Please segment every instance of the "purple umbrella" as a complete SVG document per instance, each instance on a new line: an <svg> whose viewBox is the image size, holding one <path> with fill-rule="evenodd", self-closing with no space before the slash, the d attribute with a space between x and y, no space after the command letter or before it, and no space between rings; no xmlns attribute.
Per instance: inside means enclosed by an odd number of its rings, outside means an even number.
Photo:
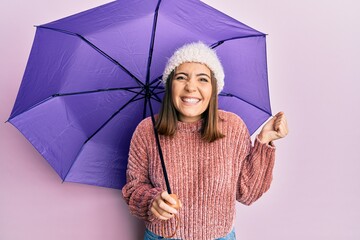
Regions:
<svg viewBox="0 0 360 240"><path fill-rule="evenodd" d="M81 13L46 24L37 27L35 38L17 98L9 120L33 145L50 164L64 181L76 182L120 189L124 185L130 139L135 128L142 119L150 115L150 107L157 113L163 96L164 88L160 81L162 72L167 60L176 49L186 43L197 41L201 41L215 48L224 66L225 76L225 86L219 97L219 105L221 109L232 111L243 118L251 134L271 115L267 76L265 34L251 28L207 5L197 0L133 0L131 1L115 1Z"/></svg>

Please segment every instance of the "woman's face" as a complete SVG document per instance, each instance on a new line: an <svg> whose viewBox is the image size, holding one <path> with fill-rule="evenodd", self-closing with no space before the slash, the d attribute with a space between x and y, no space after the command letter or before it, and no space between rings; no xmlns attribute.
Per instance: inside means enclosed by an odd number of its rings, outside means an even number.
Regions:
<svg viewBox="0 0 360 240"><path fill-rule="evenodd" d="M209 104L212 92L211 76L211 72L209 68L205 65L200 63L183 63L176 68L173 79L172 84L172 100L174 105L178 112L178 116L180 121L185 122L194 122L200 119L202 114L207 108Z"/></svg>

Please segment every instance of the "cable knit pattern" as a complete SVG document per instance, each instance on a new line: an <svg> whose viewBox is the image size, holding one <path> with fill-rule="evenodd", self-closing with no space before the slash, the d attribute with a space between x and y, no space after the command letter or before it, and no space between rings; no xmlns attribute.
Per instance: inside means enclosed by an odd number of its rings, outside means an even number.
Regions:
<svg viewBox="0 0 360 240"><path fill-rule="evenodd" d="M258 199L270 186L275 155L275 147L261 143L257 138L253 147L246 126L238 116L232 113L219 110L219 127L225 137L209 144L201 139L200 131L202 120L192 123L178 122L177 131L175 135L171 137L161 135L160 139L170 183L173 193L177 194L183 205L179 212L180 222L180 227L173 238L187 240L211 240L224 236L232 230L234 222L236 200L249 205ZM174 218L167 221L157 219L149 209L156 196L166 189L165 183L157 150L151 119L147 118L139 124L133 135L130 148L127 175L127 184L121 189L132 214L144 220L147 228L158 235L162 235L163 227L166 235L170 235L176 227Z"/></svg>

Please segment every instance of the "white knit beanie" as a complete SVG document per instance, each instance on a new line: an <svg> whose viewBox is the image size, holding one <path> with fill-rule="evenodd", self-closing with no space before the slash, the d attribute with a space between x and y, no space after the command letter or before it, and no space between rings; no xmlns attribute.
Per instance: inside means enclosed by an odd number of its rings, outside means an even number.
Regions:
<svg viewBox="0 0 360 240"><path fill-rule="evenodd" d="M224 86L224 80L225 74L221 63L215 51L200 41L196 43L192 43L186 44L176 50L167 63L165 69L163 73L162 80L165 85L168 77L174 69L183 63L188 62L193 62L205 64L213 73L215 78L217 82L217 90L219 94Z"/></svg>

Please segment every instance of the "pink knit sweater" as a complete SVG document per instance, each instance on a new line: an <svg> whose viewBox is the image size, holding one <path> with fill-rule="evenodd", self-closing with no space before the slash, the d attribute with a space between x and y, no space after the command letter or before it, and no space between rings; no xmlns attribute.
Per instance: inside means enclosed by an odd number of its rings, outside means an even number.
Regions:
<svg viewBox="0 0 360 240"><path fill-rule="evenodd" d="M235 114L219 110L219 127L225 137L210 143L201 140L200 131L202 120L194 123L188 123L178 122L177 131L173 137L169 137L160 135L160 139L170 183L173 193L177 194L183 205L179 211L180 227L173 238L187 240L212 240L226 235L233 228L235 213L235 204L236 200L248 205L258 199L271 185L275 148L269 145L260 143L257 138L252 146L248 131L242 120ZM163 227L166 235L170 235L176 227L174 218L167 221L157 219L149 209L156 196L166 189L165 183L157 150L151 119L147 118L140 123L135 131L131 142L127 174L127 184L123 187L122 192L132 214L144 220L147 228L158 235L162 235Z"/></svg>

